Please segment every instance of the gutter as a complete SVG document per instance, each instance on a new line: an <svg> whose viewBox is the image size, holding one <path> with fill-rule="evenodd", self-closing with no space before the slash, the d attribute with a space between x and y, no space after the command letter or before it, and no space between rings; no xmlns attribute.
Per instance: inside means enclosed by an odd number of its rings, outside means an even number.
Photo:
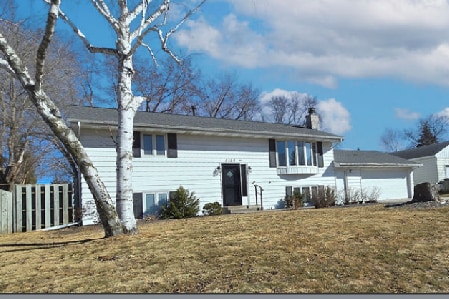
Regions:
<svg viewBox="0 0 449 299"><path fill-rule="evenodd" d="M335 168L339 168L360 167L376 167L380 168L385 167L409 167L416 168L421 167L424 165L422 164L416 164L418 163L410 164L390 163L345 163L337 162L333 162Z"/></svg>
<svg viewBox="0 0 449 299"><path fill-rule="evenodd" d="M171 132L188 134L187 133L193 134L197 133L206 135L208 134L216 136L247 137L245 138L256 138L260 137L265 138L278 138L282 137L299 138L304 138L310 140L336 142L343 142L343 137L320 131L323 135L295 133L287 133L268 131L231 130L224 128L205 128L197 127L175 126L155 125L134 123L134 130L143 129L148 132L154 131L161 132ZM84 123L84 128L100 128L98 127L108 128L117 126L117 123L113 122L97 121L91 121ZM80 120L74 120L68 119L69 122L76 121L80 124Z"/></svg>

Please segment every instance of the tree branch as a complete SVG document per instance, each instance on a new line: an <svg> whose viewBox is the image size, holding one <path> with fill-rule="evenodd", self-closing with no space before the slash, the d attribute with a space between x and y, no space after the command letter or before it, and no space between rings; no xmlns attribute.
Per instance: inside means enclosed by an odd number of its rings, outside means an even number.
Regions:
<svg viewBox="0 0 449 299"><path fill-rule="evenodd" d="M36 75L35 73L36 89L37 91L41 90L42 85L43 71L45 63L46 54L52 38L54 34L56 22L58 18L59 4L60 6L60 0L51 0L51 2L48 14L47 21L43 37L40 45L37 51L36 66Z"/></svg>
<svg viewBox="0 0 449 299"><path fill-rule="evenodd" d="M106 19L112 26L117 33L119 33L120 27L118 24L118 22L111 13L108 7L103 0L91 0L93 4L96 8Z"/></svg>
<svg viewBox="0 0 449 299"><path fill-rule="evenodd" d="M117 53L116 49L110 48L104 48L96 47L92 46L92 45L86 37L81 31L67 16L59 7L59 14L60 16L72 30L75 34L75 35L79 37L84 45L88 50L89 52L94 53L101 53L109 55L116 55ZM50 1L48 0L44 0L45 2Z"/></svg>
<svg viewBox="0 0 449 299"><path fill-rule="evenodd" d="M161 15L166 11L169 9L169 1L171 0L164 0L164 4L161 4L158 9L151 14L145 21L141 22L141 24L135 31L131 33L130 41L131 39L131 41L143 35L144 36L150 31L146 30L148 26L152 23ZM133 19L137 17L136 11L133 11L135 12L130 13L128 17L129 19ZM143 2L142 4L139 4L139 6L143 6Z"/></svg>

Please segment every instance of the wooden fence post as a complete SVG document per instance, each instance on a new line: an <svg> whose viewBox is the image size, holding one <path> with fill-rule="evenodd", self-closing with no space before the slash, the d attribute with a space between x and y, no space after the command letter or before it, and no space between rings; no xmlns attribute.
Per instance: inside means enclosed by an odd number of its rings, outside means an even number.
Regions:
<svg viewBox="0 0 449 299"><path fill-rule="evenodd" d="M14 214L16 226L15 228L15 232L22 232L22 186L20 185L16 185L14 189L15 189L14 196L15 205L16 209Z"/></svg>
<svg viewBox="0 0 449 299"><path fill-rule="evenodd" d="M5 191L0 189L0 233L12 233L13 229L13 219L12 215L13 211L12 206L12 192Z"/></svg>

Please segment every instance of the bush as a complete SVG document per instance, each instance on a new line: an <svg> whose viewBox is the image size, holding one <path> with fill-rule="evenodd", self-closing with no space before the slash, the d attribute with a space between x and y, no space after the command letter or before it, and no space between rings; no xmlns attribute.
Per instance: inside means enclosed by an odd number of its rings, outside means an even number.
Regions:
<svg viewBox="0 0 449 299"><path fill-rule="evenodd" d="M304 196L301 194L299 190L295 190L291 196L287 195L285 197L285 207L289 209L297 209L302 206L304 206L304 204L303 200Z"/></svg>
<svg viewBox="0 0 449 299"><path fill-rule="evenodd" d="M222 213L222 208L219 202L214 202L212 203L208 203L203 206L203 214L207 216L221 215Z"/></svg>
<svg viewBox="0 0 449 299"><path fill-rule="evenodd" d="M323 208L336 205L335 204L336 200L337 197L334 189L328 186L327 187L321 186L317 187L317 191L312 193L312 203L315 207L316 208Z"/></svg>
<svg viewBox="0 0 449 299"><path fill-rule="evenodd" d="M174 193L170 198L167 206L163 206L161 212L161 218L166 219L178 219L194 217L198 214L199 210L199 200L194 196L194 192L189 193L181 185Z"/></svg>

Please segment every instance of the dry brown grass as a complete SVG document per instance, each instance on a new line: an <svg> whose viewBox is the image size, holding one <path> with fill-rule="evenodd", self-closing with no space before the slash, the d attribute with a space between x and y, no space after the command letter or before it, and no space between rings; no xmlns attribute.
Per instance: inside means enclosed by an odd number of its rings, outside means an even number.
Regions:
<svg viewBox="0 0 449 299"><path fill-rule="evenodd" d="M139 223L139 234L135 236L121 236L105 239L100 226L74 227L56 231L20 233L11 235L0 235L0 292L5 293L124 293L271 293L275 292L290 293L449 293L449 208L415 210L405 209L387 209L380 205L360 207L264 212L255 214L200 217L188 219Z"/></svg>

